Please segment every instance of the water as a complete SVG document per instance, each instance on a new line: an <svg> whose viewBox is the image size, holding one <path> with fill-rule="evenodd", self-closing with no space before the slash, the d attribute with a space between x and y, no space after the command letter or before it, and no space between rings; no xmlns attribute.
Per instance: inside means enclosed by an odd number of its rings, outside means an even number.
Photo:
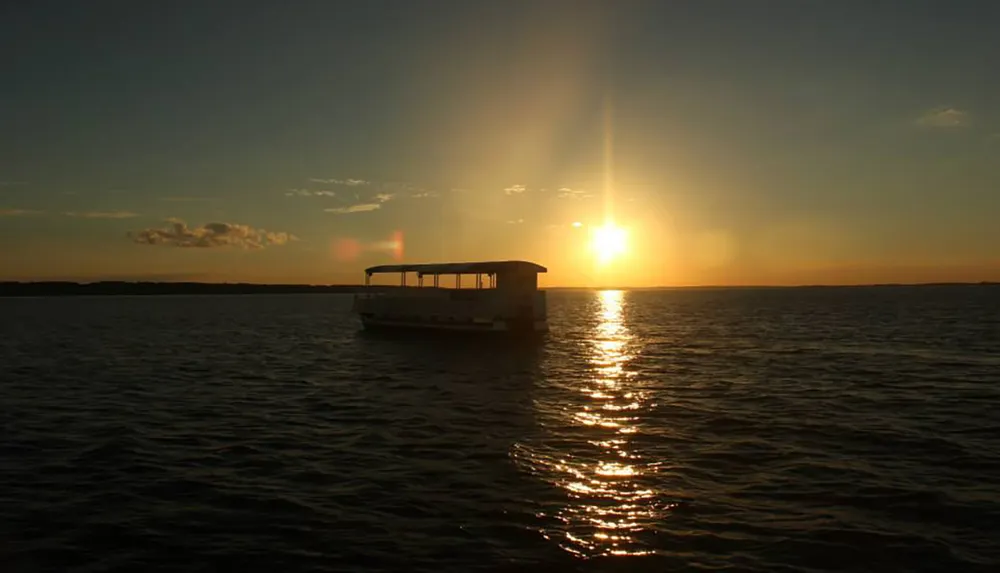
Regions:
<svg viewBox="0 0 1000 573"><path fill-rule="evenodd" d="M363 335L349 315L350 296L332 295L0 299L0 570L14 571L563 571L994 571L1000 557L1000 288L979 287L550 292L551 336L536 345Z"/></svg>

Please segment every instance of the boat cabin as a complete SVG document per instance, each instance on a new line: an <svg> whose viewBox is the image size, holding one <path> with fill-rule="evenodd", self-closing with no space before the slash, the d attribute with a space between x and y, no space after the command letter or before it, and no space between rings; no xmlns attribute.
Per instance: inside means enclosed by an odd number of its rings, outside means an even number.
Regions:
<svg viewBox="0 0 1000 573"><path fill-rule="evenodd" d="M547 330L546 294L538 289L538 273L547 272L546 267L526 261L510 260L455 263L397 264L373 266L365 269L365 285L372 290L355 296L355 308L366 327L384 325L471 330L487 329L492 330L526 329ZM375 274L399 274L398 287L378 288L371 283ZM441 286L443 276L454 276L454 287Z"/></svg>

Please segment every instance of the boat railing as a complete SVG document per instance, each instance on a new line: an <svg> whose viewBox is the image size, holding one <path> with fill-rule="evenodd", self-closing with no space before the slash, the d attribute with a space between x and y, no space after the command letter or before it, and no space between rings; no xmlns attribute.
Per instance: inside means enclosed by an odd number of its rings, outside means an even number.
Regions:
<svg viewBox="0 0 1000 573"><path fill-rule="evenodd" d="M473 300L481 298L497 296L498 290L491 288L455 288L424 286L407 286L405 287L395 287L383 290L376 287L366 287L354 293L354 298L361 300L401 296L410 297L432 297L436 298L445 297L455 300Z"/></svg>

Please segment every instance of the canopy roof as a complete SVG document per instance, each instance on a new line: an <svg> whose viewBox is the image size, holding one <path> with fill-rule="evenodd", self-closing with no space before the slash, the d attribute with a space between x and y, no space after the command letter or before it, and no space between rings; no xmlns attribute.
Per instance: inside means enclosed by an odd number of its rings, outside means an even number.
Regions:
<svg viewBox="0 0 1000 573"><path fill-rule="evenodd" d="M493 261L445 263L405 264L371 266L365 270L366 274L408 272L416 272L420 275L451 274L474 274L481 273L486 274L512 272L529 272L542 273L547 272L546 268L532 262L515 260Z"/></svg>

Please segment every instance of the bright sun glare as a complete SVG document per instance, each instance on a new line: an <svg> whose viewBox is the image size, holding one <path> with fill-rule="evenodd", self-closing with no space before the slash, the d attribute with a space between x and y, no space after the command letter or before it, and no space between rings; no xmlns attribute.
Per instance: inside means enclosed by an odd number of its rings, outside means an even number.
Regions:
<svg viewBox="0 0 1000 573"><path fill-rule="evenodd" d="M626 252L627 247L626 234L624 230L611 223L607 223L602 227L595 229L593 234L592 245L599 261L603 263L609 262L613 260Z"/></svg>

